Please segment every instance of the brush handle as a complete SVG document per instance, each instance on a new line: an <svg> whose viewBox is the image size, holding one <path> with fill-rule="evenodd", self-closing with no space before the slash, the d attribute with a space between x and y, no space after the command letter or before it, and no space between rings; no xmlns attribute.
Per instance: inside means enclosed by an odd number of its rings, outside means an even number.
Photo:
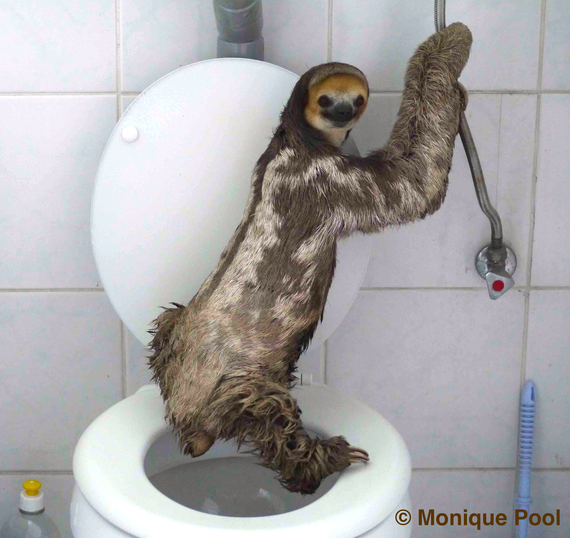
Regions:
<svg viewBox="0 0 570 538"><path fill-rule="evenodd" d="M532 461L532 453L534 441L534 428L536 405L536 389L534 385L531 381L527 381L524 386L521 396L520 417L519 453L518 466L518 493L516 497L516 508L529 512L532 501L530 494L530 484ZM524 538L527 536L528 522L528 518L520 522L517 529L517 538Z"/></svg>

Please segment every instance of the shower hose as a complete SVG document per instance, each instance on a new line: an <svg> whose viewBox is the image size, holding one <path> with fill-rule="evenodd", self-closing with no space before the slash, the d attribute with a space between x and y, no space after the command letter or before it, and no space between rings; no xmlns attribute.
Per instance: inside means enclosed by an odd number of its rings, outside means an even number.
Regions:
<svg viewBox="0 0 570 538"><path fill-rule="evenodd" d="M501 219L498 213L491 203L488 194L480 161L472 135L464 112L462 112L460 121L459 132L466 154L472 175L476 193L479 204L483 212L490 221L492 237L491 248L496 249L501 249L503 245L503 239ZM434 15L436 32L446 28L445 17L445 0L435 0L434 9Z"/></svg>

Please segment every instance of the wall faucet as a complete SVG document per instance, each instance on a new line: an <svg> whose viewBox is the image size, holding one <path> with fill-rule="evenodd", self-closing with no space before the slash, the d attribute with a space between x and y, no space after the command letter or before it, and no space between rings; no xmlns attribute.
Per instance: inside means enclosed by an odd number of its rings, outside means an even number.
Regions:
<svg viewBox="0 0 570 538"><path fill-rule="evenodd" d="M489 200L482 169L473 138L464 112L461 112L459 132L467 157L473 180L476 193L480 207L490 221L492 237L491 244L485 247L478 253L475 263L477 271L486 281L490 298L494 300L500 297L515 285L512 276L516 270L517 262L515 254L510 248L503 244L502 226L500 216ZM445 0L435 0L434 9L435 27L438 32L445 27Z"/></svg>

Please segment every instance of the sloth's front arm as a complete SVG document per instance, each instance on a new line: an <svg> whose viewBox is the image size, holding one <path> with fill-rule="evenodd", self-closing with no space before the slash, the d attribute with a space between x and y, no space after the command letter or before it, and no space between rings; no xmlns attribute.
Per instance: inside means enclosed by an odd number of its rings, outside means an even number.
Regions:
<svg viewBox="0 0 570 538"><path fill-rule="evenodd" d="M408 64L402 101L397 121L386 146L364 157L336 156L325 165L329 180L320 188L328 203L330 222L341 237L357 230L368 233L375 232L387 226L405 224L422 218L438 209L445 198L455 139L458 132L461 111L465 105L466 97L457 80L468 59L472 38L469 30L464 24L456 23L433 35L418 48Z"/></svg>

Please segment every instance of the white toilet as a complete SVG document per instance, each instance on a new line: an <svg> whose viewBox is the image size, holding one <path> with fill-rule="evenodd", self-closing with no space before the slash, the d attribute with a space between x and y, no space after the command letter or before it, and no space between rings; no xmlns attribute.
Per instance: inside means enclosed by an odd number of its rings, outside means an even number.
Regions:
<svg viewBox="0 0 570 538"><path fill-rule="evenodd" d="M93 197L91 226L93 249L102 283L118 315L141 342L147 345L149 324L170 301L187 303L211 271L244 213L253 165L265 149L298 76L268 63L241 59L219 59L192 64L167 75L145 90L125 112L111 135L99 166ZM203 456L196 459L181 455L164 416L163 402L156 386L150 384L106 411L87 428L76 447L73 464L75 484L71 508L71 526L75 538L167 538L174 537L253 538L258 537L405 538L411 535L412 524L399 525L394 515L400 510L412 511L408 491L411 473L410 455L400 435L382 416L364 404L324 385L310 384L312 375L303 373L303 384L293 389L307 430L321 437L344 435L350 443L368 450L370 463L357 464L324 480L315 496L303 496L285 491L275 479L275 473L258 465L255 457L238 452L235 444L218 442ZM371 237L357 236L339 244L338 263L323 322L315 334L311 349L327 339L347 313L358 290L368 262ZM300 369L307 372L301 356Z"/></svg>

